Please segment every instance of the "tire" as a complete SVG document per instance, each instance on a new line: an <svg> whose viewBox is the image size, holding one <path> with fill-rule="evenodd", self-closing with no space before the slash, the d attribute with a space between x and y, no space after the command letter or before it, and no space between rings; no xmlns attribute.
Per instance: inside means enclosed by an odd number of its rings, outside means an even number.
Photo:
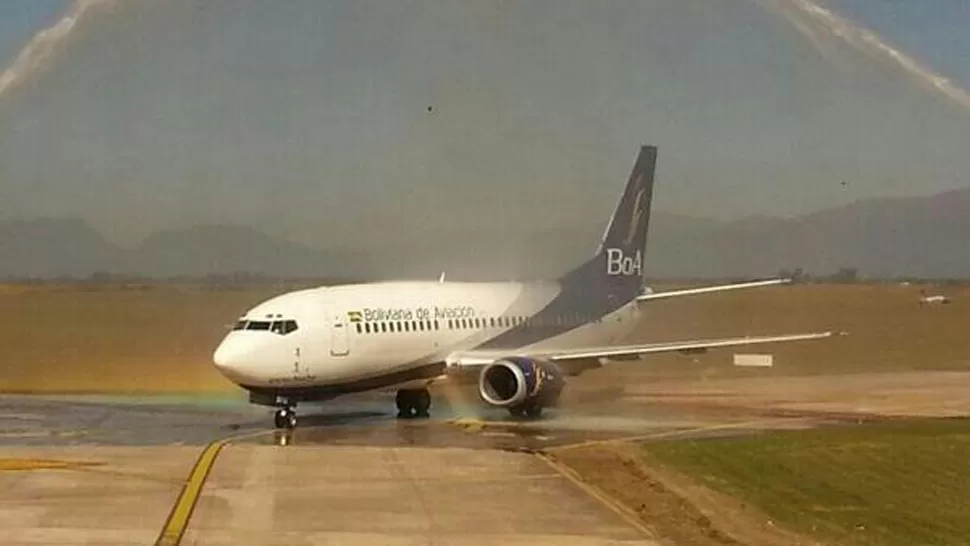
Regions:
<svg viewBox="0 0 970 546"><path fill-rule="evenodd" d="M426 389L422 389L414 391L414 405L415 415L421 418L425 418L429 417L429 410L431 406L431 399L429 391Z"/></svg>
<svg viewBox="0 0 970 546"><path fill-rule="evenodd" d="M413 393L409 390L398 390L396 396L396 406L398 410L398 419L411 419L415 410L414 398Z"/></svg>
<svg viewBox="0 0 970 546"><path fill-rule="evenodd" d="M275 412L274 417L274 424L277 429L281 429L288 428L290 412L286 408L281 408Z"/></svg>

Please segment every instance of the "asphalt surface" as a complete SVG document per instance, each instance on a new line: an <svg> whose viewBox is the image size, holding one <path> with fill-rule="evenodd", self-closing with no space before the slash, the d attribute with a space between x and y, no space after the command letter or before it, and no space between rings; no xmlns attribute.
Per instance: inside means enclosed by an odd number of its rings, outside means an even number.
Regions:
<svg viewBox="0 0 970 546"><path fill-rule="evenodd" d="M272 430L272 409L254 406L239 398L172 397L28 396L0 396L0 446L74 446L93 445L116 446L204 445L225 437L247 437L242 441L265 444L411 446L535 450L573 443L681 431L704 431L732 423L756 425L765 419L741 412L694 412L639 405L635 408L606 404L549 410L540 421L511 420L503 410L458 406L436 396L433 417L422 420L398 420L393 409L393 397L382 395L347 397L319 405L306 404L299 407L300 423L295 431Z"/></svg>
<svg viewBox="0 0 970 546"><path fill-rule="evenodd" d="M657 544L657 536L542 458L543 450L617 440L742 433L766 428L814 426L803 417L771 418L739 412L700 412L612 400L551 410L539 421L510 420L504 411L485 409L462 398L436 396L431 419L397 420L392 396L375 394L298 407L301 425L291 432L272 429L272 409L252 406L240 398L166 397L0 396L0 544L327 544Z"/></svg>

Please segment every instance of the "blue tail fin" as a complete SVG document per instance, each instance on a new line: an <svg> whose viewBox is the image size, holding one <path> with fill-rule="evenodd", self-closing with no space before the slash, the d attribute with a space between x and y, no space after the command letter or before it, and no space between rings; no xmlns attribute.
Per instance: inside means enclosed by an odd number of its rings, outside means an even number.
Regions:
<svg viewBox="0 0 970 546"><path fill-rule="evenodd" d="M616 303L629 302L640 292L643 282L644 253L651 209L657 154L657 146L642 146L624 192L614 212L594 257L562 278L564 290L581 290L596 299L606 298Z"/></svg>

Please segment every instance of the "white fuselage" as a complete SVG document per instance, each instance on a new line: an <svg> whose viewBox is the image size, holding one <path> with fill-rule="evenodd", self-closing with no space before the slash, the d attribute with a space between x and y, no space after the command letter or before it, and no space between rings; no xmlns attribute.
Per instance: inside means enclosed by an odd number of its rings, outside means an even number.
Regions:
<svg viewBox="0 0 970 546"><path fill-rule="evenodd" d="M479 348L508 351L508 356L549 349L563 349L612 344L630 332L638 317L637 304L629 303L600 318L567 312L536 321L531 319L561 293L559 284L420 282L392 282L325 287L291 292L266 301L247 312L215 351L214 360L219 370L232 381L247 388L284 389L346 387L346 392L371 388L397 386L413 381L407 372L446 362L453 353ZM384 382L368 382L381 377L392 378Z"/></svg>

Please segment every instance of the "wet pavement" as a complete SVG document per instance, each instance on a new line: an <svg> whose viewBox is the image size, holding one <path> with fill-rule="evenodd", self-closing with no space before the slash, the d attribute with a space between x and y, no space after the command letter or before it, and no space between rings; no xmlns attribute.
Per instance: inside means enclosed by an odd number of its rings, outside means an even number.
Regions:
<svg viewBox="0 0 970 546"><path fill-rule="evenodd" d="M147 544L170 527L171 515L182 510L186 522L176 528L193 544L337 543L388 544L655 544L657 538L535 456L545 450L629 439L748 433L762 429L815 426L819 421L798 415L780 418L735 411L693 410L612 400L552 409L539 421L511 420L505 411L483 408L460 397L436 396L431 419L397 420L392 396L376 394L339 399L323 405L300 405L300 426L291 432L272 429L272 409L252 406L240 398L166 397L0 396L0 476L0 544ZM198 462L204 446L228 439L222 454L200 473ZM199 487L190 500L183 499L187 486L198 479Z"/></svg>
<svg viewBox="0 0 970 546"><path fill-rule="evenodd" d="M0 396L0 450L6 446L38 446L119 445L133 446L202 445L229 437L238 437L237 442L283 445L353 445L447 447L534 451L571 444L632 437L648 439L652 436L718 434L765 428L784 428L816 424L820 420L798 415L768 418L754 413L722 410L690 411L683 408L612 403L552 409L539 421L511 420L503 410L460 406L443 397L436 398L434 416L421 420L397 420L391 396L371 395L339 399L326 404L299 406L300 426L293 432L272 429L272 408L253 406L240 398L164 397L100 397Z"/></svg>

